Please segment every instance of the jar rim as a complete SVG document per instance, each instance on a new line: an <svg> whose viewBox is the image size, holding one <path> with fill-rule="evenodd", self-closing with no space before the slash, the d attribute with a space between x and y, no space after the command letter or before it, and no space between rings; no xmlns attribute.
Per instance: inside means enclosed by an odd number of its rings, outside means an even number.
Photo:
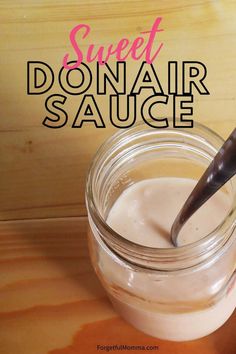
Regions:
<svg viewBox="0 0 236 354"><path fill-rule="evenodd" d="M209 257L205 256L211 252L221 249L230 237L234 230L235 225L234 225L236 209L236 199L232 204L228 213L215 229L197 241L177 247L169 248L161 248L142 245L127 239L112 228L108 224L97 208L93 193L92 181L94 170L101 154L115 141L119 142L120 141L130 134L143 127L149 130L158 130L142 122L138 122L132 127L124 130L120 130L108 138L100 147L95 154L87 175L85 196L87 209L96 225L99 225L100 230L99 234L104 236L103 240L110 249L110 241L115 244L118 250L118 256L123 256L119 253L125 252L129 249L129 254L133 252L133 258L137 260L138 264L135 264L143 266L139 263L140 257L144 258L149 261L162 260L179 258L188 260L197 253L202 255L204 260ZM201 123L194 122L194 126L191 130L191 132L198 130L211 136L217 140L219 147L223 144L224 140L215 132ZM186 128L176 128L168 127L159 131L179 133L186 133ZM230 229L232 230L224 237L218 235L225 235L226 231ZM211 145L217 153L217 149L211 144Z"/></svg>

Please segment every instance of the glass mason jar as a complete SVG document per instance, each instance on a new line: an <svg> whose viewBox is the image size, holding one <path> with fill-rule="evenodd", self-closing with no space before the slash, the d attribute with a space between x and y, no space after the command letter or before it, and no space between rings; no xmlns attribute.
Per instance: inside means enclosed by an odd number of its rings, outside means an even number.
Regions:
<svg viewBox="0 0 236 354"><path fill-rule="evenodd" d="M236 304L236 197L236 178L231 179L222 190L231 201L231 207L227 215L214 231L193 243L176 248L154 248L140 245L126 239L109 227L106 221L110 209L118 197L127 187L141 180L166 176L180 177L198 179L223 143L222 139L212 131L197 123L192 129L171 128L161 129L152 128L146 124L138 124L134 127L117 133L104 143L95 156L88 175L86 189L86 202L90 227L88 235L91 260L97 274L110 299L118 313L135 327L148 334L163 339L181 341L196 339L209 334L221 326L234 311Z"/></svg>

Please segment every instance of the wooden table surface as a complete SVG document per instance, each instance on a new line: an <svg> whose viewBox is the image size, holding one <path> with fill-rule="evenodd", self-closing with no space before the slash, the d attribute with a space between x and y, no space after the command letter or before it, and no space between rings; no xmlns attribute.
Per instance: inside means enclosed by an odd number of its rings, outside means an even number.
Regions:
<svg viewBox="0 0 236 354"><path fill-rule="evenodd" d="M97 345L159 345L159 351L147 351L152 353L169 354L235 354L236 350L236 312L224 326L211 335L200 340L183 343L173 343L152 338L138 331L125 322L115 313L93 271L88 256L86 237L87 218L75 218L53 219L8 222L0 223L0 252L1 256L0 265L0 354L7 354L90 354L101 353L105 351L97 351ZM121 353L140 353L143 351L131 351L125 350Z"/></svg>
<svg viewBox="0 0 236 354"><path fill-rule="evenodd" d="M121 37L136 38L140 32L149 30L156 17L162 16L164 30L161 34L164 46L158 61L154 64L166 89L167 83L167 61L174 60L181 62L185 60L200 61L206 65L208 72L205 83L210 92L209 96L195 95L193 120L206 124L225 138L236 125L235 105L236 61L236 1L181 0L177 1L137 0L34 0L1 0L0 5L0 64L0 100L1 108L0 133L0 354L98 354L97 345L159 345L159 354L236 354L236 314L220 329L210 336L198 341L183 343L171 343L152 338L139 332L126 323L115 313L93 271L88 256L86 240L86 211L84 201L85 175L95 150L116 129L110 125L105 99L99 98L107 129L97 129L91 124L80 129L72 129L68 126L58 130L48 129L41 124L45 114L44 103L48 95L27 96L26 63L30 60L45 61L57 71L61 68L63 55L72 51L69 42L69 31L80 22L87 23L91 26L91 41L96 45L117 43ZM69 115L74 116L81 98L69 98ZM128 81L134 76L140 63L127 62L129 72ZM85 50L89 42L84 42L81 47ZM121 353L138 352L125 350Z"/></svg>

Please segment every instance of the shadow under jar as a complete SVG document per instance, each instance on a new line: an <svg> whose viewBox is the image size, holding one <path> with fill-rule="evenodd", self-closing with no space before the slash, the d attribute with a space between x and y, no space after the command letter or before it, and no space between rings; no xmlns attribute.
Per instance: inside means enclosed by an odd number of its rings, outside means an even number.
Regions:
<svg viewBox="0 0 236 354"><path fill-rule="evenodd" d="M212 131L197 123L192 129L169 128L160 130L141 124L116 134L106 141L98 151L93 161L88 175L86 189L86 202L90 227L88 235L90 254L93 266L112 303L119 314L136 328L152 336L173 341L184 341L196 339L208 335L224 324L236 307L236 230L236 178L226 184L222 191L230 198L231 204L228 214L215 230L194 243L176 248L156 248L144 246L128 240L110 228L106 221L111 207L124 190L136 182L147 179L162 177L176 177L189 178L198 180L224 141Z"/></svg>

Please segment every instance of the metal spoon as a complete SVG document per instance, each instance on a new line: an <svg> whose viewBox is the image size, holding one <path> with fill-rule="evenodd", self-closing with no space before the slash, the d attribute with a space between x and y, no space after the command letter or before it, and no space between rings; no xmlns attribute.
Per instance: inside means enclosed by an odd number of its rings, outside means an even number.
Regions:
<svg viewBox="0 0 236 354"><path fill-rule="evenodd" d="M171 237L173 245L177 247L178 245L178 235L181 229L188 219L221 187L232 177L236 174L236 128L235 128L218 152L212 161L209 166L200 179L190 195L183 206L176 218L172 226L171 231Z"/></svg>

